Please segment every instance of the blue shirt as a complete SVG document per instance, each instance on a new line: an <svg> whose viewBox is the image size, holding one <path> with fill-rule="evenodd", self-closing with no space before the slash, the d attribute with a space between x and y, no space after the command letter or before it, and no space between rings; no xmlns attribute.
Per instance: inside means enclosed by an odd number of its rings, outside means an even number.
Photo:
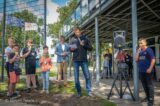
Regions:
<svg viewBox="0 0 160 106"><path fill-rule="evenodd" d="M63 44L59 43L56 45L55 53L57 56L57 62L59 63L64 62L68 62L69 58L69 54L70 52L68 44L65 43L64 46L64 51L62 45ZM62 56L62 52L63 53L66 52L67 53L66 56Z"/></svg>
<svg viewBox="0 0 160 106"><path fill-rule="evenodd" d="M154 59L155 58L153 50L150 48L148 48L144 50L141 50L140 54L139 52L139 59L138 63L139 71L142 72L146 72L149 67L150 67L152 59ZM153 73L153 70L152 71Z"/></svg>

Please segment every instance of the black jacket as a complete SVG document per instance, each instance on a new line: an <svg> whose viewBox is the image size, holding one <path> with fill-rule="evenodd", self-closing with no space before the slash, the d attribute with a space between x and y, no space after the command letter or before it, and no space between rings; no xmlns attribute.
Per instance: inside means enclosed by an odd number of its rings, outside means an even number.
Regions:
<svg viewBox="0 0 160 106"><path fill-rule="evenodd" d="M84 41L84 46L82 46L81 47L80 42L76 36L73 37L70 42L70 45L76 45L77 47L77 49L73 51L70 52L73 52L73 61L87 61L87 51L91 51L92 49L91 43L90 42L88 38L84 35L83 34L80 38L81 41Z"/></svg>

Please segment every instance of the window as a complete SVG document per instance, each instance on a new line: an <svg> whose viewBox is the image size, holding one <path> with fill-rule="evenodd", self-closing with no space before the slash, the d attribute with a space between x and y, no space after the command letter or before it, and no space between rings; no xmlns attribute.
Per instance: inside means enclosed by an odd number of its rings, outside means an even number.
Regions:
<svg viewBox="0 0 160 106"><path fill-rule="evenodd" d="M84 17L88 12L88 0L83 0L81 1L82 13L82 17Z"/></svg>
<svg viewBox="0 0 160 106"><path fill-rule="evenodd" d="M81 18L81 14L80 5L79 5L76 10L76 21L77 23L80 22Z"/></svg>
<svg viewBox="0 0 160 106"><path fill-rule="evenodd" d="M89 10L91 11L98 5L99 1L100 0L89 0Z"/></svg>

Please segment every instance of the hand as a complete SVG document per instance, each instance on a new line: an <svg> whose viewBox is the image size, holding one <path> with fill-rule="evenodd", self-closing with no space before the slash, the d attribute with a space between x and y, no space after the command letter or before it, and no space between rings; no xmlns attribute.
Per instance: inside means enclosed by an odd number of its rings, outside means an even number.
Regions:
<svg viewBox="0 0 160 106"><path fill-rule="evenodd" d="M64 52L63 55L66 56L67 54L67 52Z"/></svg>
<svg viewBox="0 0 160 106"><path fill-rule="evenodd" d="M151 68L148 68L146 72L146 73L150 74L152 70Z"/></svg>
<svg viewBox="0 0 160 106"><path fill-rule="evenodd" d="M60 55L65 56L67 54L64 52Z"/></svg>
<svg viewBox="0 0 160 106"><path fill-rule="evenodd" d="M71 48L71 51L75 51L75 48Z"/></svg>
<svg viewBox="0 0 160 106"><path fill-rule="evenodd" d="M81 46L84 46L84 42L83 39L80 43Z"/></svg>
<svg viewBox="0 0 160 106"><path fill-rule="evenodd" d="M141 48L138 48L137 51L139 54L141 50Z"/></svg>
<svg viewBox="0 0 160 106"><path fill-rule="evenodd" d="M30 51L31 51L32 47L31 46L27 49Z"/></svg>
<svg viewBox="0 0 160 106"><path fill-rule="evenodd" d="M15 52L15 55L18 56L18 52Z"/></svg>

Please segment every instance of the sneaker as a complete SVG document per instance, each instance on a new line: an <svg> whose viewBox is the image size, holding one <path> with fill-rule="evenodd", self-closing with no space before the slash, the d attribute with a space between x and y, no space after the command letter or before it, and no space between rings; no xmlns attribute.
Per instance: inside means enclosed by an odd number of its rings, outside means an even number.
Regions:
<svg viewBox="0 0 160 106"><path fill-rule="evenodd" d="M41 94L45 93L45 90L43 90L40 92Z"/></svg>
<svg viewBox="0 0 160 106"><path fill-rule="evenodd" d="M76 97L79 98L82 96L79 92Z"/></svg>
<svg viewBox="0 0 160 106"><path fill-rule="evenodd" d="M31 88L28 88L26 91L26 93L30 93L31 92Z"/></svg>
<svg viewBox="0 0 160 106"><path fill-rule="evenodd" d="M10 95L8 91L7 93L7 97L11 96Z"/></svg>
<svg viewBox="0 0 160 106"><path fill-rule="evenodd" d="M154 106L154 104L152 103L148 103L148 106Z"/></svg>
<svg viewBox="0 0 160 106"><path fill-rule="evenodd" d="M17 94L16 92L11 95L14 97L18 96L18 92Z"/></svg>
<svg viewBox="0 0 160 106"><path fill-rule="evenodd" d="M93 97L93 95L91 92L89 93L88 94L89 97Z"/></svg>
<svg viewBox="0 0 160 106"><path fill-rule="evenodd" d="M49 94L49 90L44 91L47 93L45 94Z"/></svg>
<svg viewBox="0 0 160 106"><path fill-rule="evenodd" d="M68 84L66 83L64 83L64 87L68 87Z"/></svg>
<svg viewBox="0 0 160 106"><path fill-rule="evenodd" d="M143 99L142 98L141 102L147 102L147 97Z"/></svg>

